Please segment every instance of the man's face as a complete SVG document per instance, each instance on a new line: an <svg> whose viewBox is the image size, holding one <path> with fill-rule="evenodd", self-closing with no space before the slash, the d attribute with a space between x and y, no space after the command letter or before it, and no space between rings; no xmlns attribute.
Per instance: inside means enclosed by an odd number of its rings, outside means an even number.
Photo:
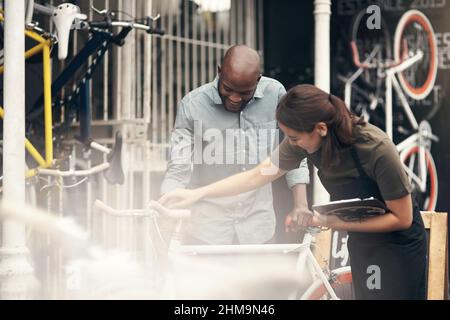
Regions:
<svg viewBox="0 0 450 320"><path fill-rule="evenodd" d="M225 109L230 112L236 113L242 111L250 100L252 99L257 87L260 77L252 76L237 76L230 74L225 70L221 70L219 66L219 94L222 100Z"/></svg>

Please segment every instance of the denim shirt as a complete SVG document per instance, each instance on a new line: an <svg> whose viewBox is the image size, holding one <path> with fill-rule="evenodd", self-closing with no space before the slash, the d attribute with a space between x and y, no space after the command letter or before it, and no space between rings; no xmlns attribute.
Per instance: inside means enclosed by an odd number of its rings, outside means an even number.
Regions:
<svg viewBox="0 0 450 320"><path fill-rule="evenodd" d="M276 107L280 99L286 92L282 84L273 79L261 77L253 97L241 112L233 113L225 110L218 92L218 78L192 91L183 98L179 106L174 128L171 135L171 151L166 174L161 187L161 193L166 193L178 188L195 188L207 185L230 176L253 168L268 157L279 143L279 132L275 118ZM192 218L184 223L184 231L194 237L211 244L230 244L236 236L241 244L251 244L264 243L272 238L275 228L275 216L273 208L271 184L268 184L256 190L229 197L203 199L191 206ZM287 183L291 187L299 183L309 183L309 172L305 160L299 168L287 173Z"/></svg>

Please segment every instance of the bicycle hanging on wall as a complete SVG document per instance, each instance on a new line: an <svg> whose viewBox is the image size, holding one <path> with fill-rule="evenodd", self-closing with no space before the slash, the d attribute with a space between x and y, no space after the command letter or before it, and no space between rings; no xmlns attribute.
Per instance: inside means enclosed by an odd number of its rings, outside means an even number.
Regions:
<svg viewBox="0 0 450 320"><path fill-rule="evenodd" d="M394 39L393 59L391 54L390 36L386 24L382 23L382 28L368 38L364 38L368 31L364 32L366 11L362 10L356 17L352 27L352 40L350 44L354 64L358 69L345 80L345 102L350 109L360 115L364 115L369 121L384 128L390 138L394 140L394 131L407 137L395 144L407 174L412 184L421 209L427 211L435 211L438 195L438 178L435 163L430 151L432 143L439 141L438 137L432 133L432 128L427 120L418 121L408 101L407 96L415 100L420 100L426 98L432 90L436 79L438 63L436 38L431 23L423 13L417 10L409 10L402 15L396 27ZM394 92L398 99L399 107L396 111L401 113L401 122L394 126L395 121L394 112Z"/></svg>
<svg viewBox="0 0 450 320"><path fill-rule="evenodd" d="M121 163L123 138L119 130L112 133L111 147L92 140L91 128L90 82L97 68L101 63L105 53L114 46L122 46L127 36L134 29L141 30L149 35L163 35L164 31L153 26L158 17L146 17L142 19L119 19L116 11L92 9L97 15L95 20L88 20L86 15L82 14L77 6L66 2L56 7L41 5L28 0L30 10L50 17L50 23L55 26L56 33L48 32L32 21L32 13L26 26L25 35L34 45L25 52L25 59L42 62L42 95L35 101L31 103L32 107L26 115L26 137L25 146L30 156L27 163L30 168L27 172L27 195L33 205L37 204L36 194L38 189L44 195L42 199L47 210L56 211L53 207L61 209L63 205L74 202L73 206L85 210L82 217L87 222L84 226L91 230L92 221L91 208L96 190L89 190L91 179L103 174L105 181L111 184L122 184L125 178ZM46 274L46 281L51 282L62 277L64 252L56 250L46 251L51 245L46 238L36 234L31 244L38 252L45 250L46 256L41 256ZM52 73L52 58L57 49L59 60L65 60L68 54L68 42L71 35L70 30L89 33L89 37L86 43L65 65L64 69L53 78ZM86 188L86 201L68 201L64 192L71 188L76 188L83 184ZM79 122L79 132L74 141L66 141L70 125L76 120ZM83 152L82 157L76 152L80 144ZM75 83L70 91L67 86L71 81ZM0 11L0 28L3 20L3 13ZM0 117L4 116L0 106ZM0 73L4 69L0 64ZM49 290L55 290L50 284ZM60 215L64 210L59 210ZM53 187L57 187L56 193Z"/></svg>
<svg viewBox="0 0 450 320"><path fill-rule="evenodd" d="M113 148L109 148L94 141L91 137L91 107L89 103L90 81L96 69L107 51L111 49L112 45L122 46L131 30L136 29L143 30L149 34L163 35L164 31L153 26L154 22L160 17L146 17L144 21L118 20L113 11L92 9L96 13L101 16L101 20L87 21L87 16L81 13L78 7L69 3L63 3L57 7L45 6L29 1L28 9L33 7L35 12L51 16L51 21L55 24L56 34L49 33L32 22L28 23L25 33L26 37L38 43L25 53L25 59L29 59L42 52L43 72L43 93L36 101L27 116L27 136L35 135L43 113L44 156L39 152L39 148L34 146L30 140L26 139L25 147L36 163L36 167L28 171L27 177L39 176L70 177L86 177L103 172L107 181L112 184L122 184L124 180L124 175L121 163L122 136L118 130L115 135L115 142ZM67 129L68 124L78 116L80 124L80 133L77 139L84 147L85 152L90 155L91 150L96 150L106 155L106 159L100 164L84 169L76 169L75 164L76 156L74 147L67 153L67 147L58 140L62 130ZM63 60L67 58L70 32L72 30L88 31L91 36L86 44L71 60L52 83L51 68L51 51L56 45L58 50L58 59ZM72 92L61 99L61 92L65 85L76 76L79 71L85 66L92 56L92 61L82 73L82 77L78 82ZM64 126L55 126L54 121L54 113L58 114L64 106ZM54 158L54 144L61 149L58 157ZM120 28L120 32L113 32L112 28ZM0 117L3 117L3 110L0 106ZM0 21L3 21L3 16L0 12ZM0 74L4 67L0 66Z"/></svg>

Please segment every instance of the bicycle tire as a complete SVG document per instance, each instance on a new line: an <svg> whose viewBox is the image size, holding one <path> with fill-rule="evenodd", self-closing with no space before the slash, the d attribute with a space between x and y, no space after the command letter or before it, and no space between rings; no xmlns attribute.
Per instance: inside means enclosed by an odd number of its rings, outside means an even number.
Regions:
<svg viewBox="0 0 450 320"><path fill-rule="evenodd" d="M350 267L346 266L331 271L333 277L329 280L330 286L334 289L337 296L342 300L354 300L355 298L352 281L352 276ZM300 299L305 300L327 300L331 298L328 296L328 292L323 282L318 278L305 292Z"/></svg>
<svg viewBox="0 0 450 320"><path fill-rule="evenodd" d="M379 52L374 56L374 61L378 61L383 62L392 60L391 36L387 24L381 16L381 29L370 30L365 23L370 15L363 8L354 18L351 27L351 43L354 43L361 61L364 62L374 49L377 44L380 47ZM383 78L378 75L378 68L369 68L364 70L362 74L357 78L354 85L358 87L364 94L353 93L349 108L359 116L365 116L366 120L372 119L370 122L378 126L383 126L385 118L384 111L384 104L382 99L377 99L376 107L370 107L372 101L368 97L372 95L376 97L383 97L385 88L385 82Z"/></svg>
<svg viewBox="0 0 450 320"><path fill-rule="evenodd" d="M427 165L427 182L426 191L422 192L414 180L410 179L413 186L414 193L415 193L418 204L421 210L428 211L435 211L438 195L438 179L437 172L434 160L429 150L425 148L425 157ZM401 152L400 157L401 161L406 165L413 155L416 154L416 155L413 160L414 161L412 169L414 173L417 173L418 169L417 167L418 161L414 159L418 159L419 146L415 145Z"/></svg>
<svg viewBox="0 0 450 320"><path fill-rule="evenodd" d="M366 9L363 9L355 16L352 23L351 32L351 41L355 43L362 62L365 55L369 55L377 44L381 45L381 52L380 50L381 57L378 55L378 59L384 60L388 60L392 58L391 39L388 27L384 19L381 16L381 29L376 29L370 30L366 25L362 26L361 23L367 21L367 18L363 19L364 16L370 16L370 14L366 12Z"/></svg>
<svg viewBox="0 0 450 320"><path fill-rule="evenodd" d="M421 100L425 98L429 95L433 88L436 78L438 66L438 53L437 44L433 28L428 18L421 12L417 10L409 10L403 14L396 28L394 39L394 53L395 61L400 61L406 53L402 51L404 41L406 41L408 50L416 51L420 48L424 54L422 59L407 69L398 74L400 84L405 92L412 98L416 100Z"/></svg>

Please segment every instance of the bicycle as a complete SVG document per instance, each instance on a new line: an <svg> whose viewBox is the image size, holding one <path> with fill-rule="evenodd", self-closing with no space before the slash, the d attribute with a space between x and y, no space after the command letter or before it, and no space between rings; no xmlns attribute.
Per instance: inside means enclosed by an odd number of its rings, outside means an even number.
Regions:
<svg viewBox="0 0 450 320"><path fill-rule="evenodd" d="M413 99L418 100L426 98L433 88L437 72L437 45L432 25L424 14L417 10L409 10L402 15L396 27L394 42L394 59L390 58L390 43L389 34L384 24L383 30L380 36L370 43L369 50L365 52L361 61L360 49L366 42L357 40L357 32L363 20L364 11L358 14L353 27L353 38L350 45L354 64L358 69L347 78L343 79L345 83L345 102L348 108L366 116L375 115L377 110L383 110L385 130L389 137L393 140L393 90L400 101L400 106L413 133L408 132L403 125L396 128L399 132L409 136L395 145L397 149L407 174L413 186L421 210L431 211L435 210L438 194L438 178L435 163L430 151L432 142L440 139L433 134L429 122L425 119L418 122L404 93ZM362 75L370 72L370 76L366 81L368 90L355 85L355 81ZM364 96L368 102L355 106L352 99L352 91Z"/></svg>
<svg viewBox="0 0 450 320"><path fill-rule="evenodd" d="M14 220L23 223L39 232L49 234L59 246L64 246L65 264L61 266L65 275L56 285L59 289L56 298L75 299L127 299L131 298L160 299L319 299L344 299L353 298L351 273L349 266L334 270L322 269L312 251L314 236L320 229L308 229L302 243L298 244L221 246L181 246L179 235L182 221L190 216L190 210L168 210L153 202L146 209L116 210L97 199L95 206L98 215L102 212L106 215L115 218L120 225L125 225L125 219L139 219L142 228L132 233L135 239L148 246L139 255L135 255L132 248L115 247L95 240L95 235L88 233L70 218L56 215L39 209L8 204L3 202L0 206L0 219ZM171 219L177 223L175 235L167 244L160 234L157 219ZM216 257L228 258L234 256L231 265L225 266L222 260ZM145 226L150 225L156 228L151 234ZM264 266L259 264L255 270L255 262L265 262ZM215 259L211 261L204 257L213 255ZM242 259L235 259L236 255L240 255ZM56 274L62 271L52 270Z"/></svg>
<svg viewBox="0 0 450 320"><path fill-rule="evenodd" d="M0 205L0 223L4 220L20 222L40 233L45 234L53 240L47 249L51 250L53 246L64 249L62 260L64 264L59 267L64 270L51 270L58 281L51 285L59 290L52 296L45 295L51 289L46 287L46 282L36 273L27 279L33 286L27 286L27 296L42 299L129 299L134 297L142 299L160 299L156 278L160 275L154 265L146 264L129 256L125 250L121 251L98 245L86 229L77 224L73 218L60 216L28 205L18 205L2 201ZM129 210L125 212L119 212L98 201L96 206L118 216L133 216L151 220L161 216L168 219L180 219L185 218L191 213L186 210L156 211L149 208L142 210ZM64 273L64 277L58 278L58 273Z"/></svg>
<svg viewBox="0 0 450 320"><path fill-rule="evenodd" d="M107 181L111 184L121 184L125 181L121 161L122 136L120 132L116 132L113 149L108 148L92 140L90 126L89 83L95 70L112 44L123 46L126 37L132 29L139 29L151 34L163 35L165 31L153 27L153 23L160 17L147 17L144 24L128 21L116 20L112 11L92 9L104 19L97 21L85 21L87 16L81 13L78 7L72 4L65 3L55 7L40 5L28 0L28 20L30 20L32 9L42 14L51 16L56 28L56 35L49 33L42 29L35 23L29 22L25 32L26 36L38 42L36 46L28 50L24 55L27 60L42 51L44 92L36 101L31 111L27 116L28 125L27 132L36 135L34 123L44 112L44 148L45 156L41 155L36 147L27 139L25 144L26 148L38 166L34 169L28 171L27 177L39 176L53 176L61 178L70 177L84 177L84 181L89 176L103 172ZM76 116L73 111L79 111L80 125L80 135L78 139L84 146L84 152L90 160L92 150L99 151L107 156L102 163L86 169L77 169L75 161L76 155L74 145L66 158L66 146L62 145L59 159L54 159L53 144L54 137L53 132L61 128L53 127L53 113L66 105L65 123L69 123ZM51 84L51 53L53 46L58 45L58 58L63 61L68 55L69 32L71 29L88 31L92 36L86 44L70 62L57 78ZM78 70L85 65L90 56L94 58L71 94L62 99L59 95L64 86L75 76ZM117 33L112 32L112 27L121 27L121 31ZM72 107L80 98L80 107ZM3 110L0 106L0 117L3 117ZM70 168L64 170L58 170L65 166ZM0 22L4 18L0 13ZM81 181L71 186L80 185ZM0 67L1 73L4 67Z"/></svg>
<svg viewBox="0 0 450 320"><path fill-rule="evenodd" d="M97 218L103 222L96 223L100 234L99 240L107 247L123 247L123 241L147 244L146 253L132 245L124 245L129 251L135 251L135 259L156 268L162 278L159 285L160 295L163 299L293 299L309 300L330 299L353 299L352 282L350 267L344 267L333 270L320 266L311 249L314 245L314 236L321 230L317 229L308 229L301 243L295 244L229 245L206 245L200 246L182 245L180 237L182 219L177 220L175 231L169 241L164 239L154 212L159 212L161 217L180 218L188 218L188 214L179 214L163 207L153 201L149 209L133 210L115 210L97 199L95 205ZM110 228L115 229L111 219L115 219L118 228L135 219L139 219L140 230L132 235L133 239L128 239L117 229L114 237L107 237L105 224ZM111 245L114 238L119 240Z"/></svg>
<svg viewBox="0 0 450 320"><path fill-rule="evenodd" d="M148 17L141 23L134 20L121 20L116 17L114 12L105 10L100 11L93 8L101 18L90 21L83 20L78 8L71 4L64 4L55 8L34 4L34 9L46 15L58 14L59 19L55 21L62 23L65 30L75 29L79 32L87 32L90 36L87 42L65 66L52 83L52 69L51 58L57 46L67 45L68 37L64 39L62 28L57 26L58 35L52 34L41 28L35 23L28 24L25 33L26 37L36 42L25 54L26 59L39 60L42 53L43 77L43 92L27 115L26 135L30 140L26 139L25 146L31 158L27 162L30 168L27 172L27 187L26 194L28 201L34 205L45 207L50 211L56 211L60 214L69 212L65 206L70 206L70 214L76 218L79 209L83 210L80 215L86 227L91 229L93 195L97 191L91 187L102 173L105 181L110 184L124 184L125 177L121 162L123 139L120 131L113 132L110 148L91 139L91 108L89 100L90 89L90 81L106 52L113 46L120 46L125 43L125 39L132 29L138 29L148 33L163 35L164 31L153 27L153 23L158 17ZM60 271L49 273L53 269L60 270L61 258L65 253L59 249L36 256L38 267L45 274L44 278L50 282L61 276ZM34 251L45 250L51 245L49 236L42 236L31 230L27 230L32 239L30 245ZM65 141L62 136L66 137L71 122L78 117L80 125L79 137L71 141ZM81 77L74 85L73 92L63 87L74 78L78 71ZM85 186L86 194L82 202L77 201L78 193L85 191L79 186ZM61 115L64 109L63 121L54 121L55 115ZM54 290L50 283L49 290ZM0 116L4 115L0 108ZM74 22L67 25L67 21ZM82 156L78 151L82 149Z"/></svg>
<svg viewBox="0 0 450 320"><path fill-rule="evenodd" d="M314 239L314 234L318 231L313 229L307 229L303 241L298 244L269 244L257 245L185 246L180 246L176 252L193 257L212 256L216 258L222 256L232 256L234 260L236 256L244 256L251 261L254 259L258 262L265 261L267 265L257 267L262 269L266 266L270 266L268 262L276 258L281 263L289 262L294 263L295 267L291 278L283 279L285 278L278 276L282 286L283 281L292 281L292 283L284 283L289 290L285 289L285 291L272 293L254 292L257 298L286 299L292 300L296 299L305 300L329 300L354 299L352 288L352 279L350 267L343 267L333 270L329 270L328 267L321 268L311 249ZM255 287L265 288L258 281L274 282L274 279L266 278L265 272L277 278L275 270L266 270L261 278L254 280ZM295 258L288 258L289 255L295 255ZM249 296L250 299L255 298L255 296ZM259 273L256 269L255 273Z"/></svg>

